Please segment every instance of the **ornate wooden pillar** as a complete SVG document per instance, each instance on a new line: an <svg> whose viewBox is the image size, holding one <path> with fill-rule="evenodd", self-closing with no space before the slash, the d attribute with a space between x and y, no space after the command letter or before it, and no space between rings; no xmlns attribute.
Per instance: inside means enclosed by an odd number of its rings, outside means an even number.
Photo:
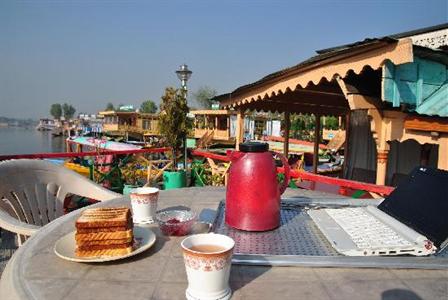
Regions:
<svg viewBox="0 0 448 300"><path fill-rule="evenodd" d="M230 116L229 114L226 118L227 126L226 125L227 131L227 139L231 138L230 137L230 128L231 124L230 120Z"/></svg>
<svg viewBox="0 0 448 300"><path fill-rule="evenodd" d="M377 109L368 109L368 114L371 118L371 128L373 136L375 140L377 152L377 160L376 183L378 185L385 185L387 170L387 162L389 150L389 146L388 141L392 140L392 120L384 117L383 116L382 112Z"/></svg>
<svg viewBox="0 0 448 300"><path fill-rule="evenodd" d="M345 178L343 177L347 175L346 170L348 166L347 164L350 153L350 147L349 143L350 139L350 127L351 111L348 111L345 116L345 131L344 152L344 157L342 169L342 176L340 177ZM341 122L342 117L340 115L339 118L339 128L341 128L342 120Z"/></svg>
<svg viewBox="0 0 448 300"><path fill-rule="evenodd" d="M379 185L385 185L386 174L387 170L387 163L389 150L387 149L377 150L377 151L377 165L376 180L376 184Z"/></svg>
<svg viewBox="0 0 448 300"><path fill-rule="evenodd" d="M438 168L440 169L447 170L448 172L448 134L444 134L446 135L440 138L439 139L438 159Z"/></svg>
<svg viewBox="0 0 448 300"><path fill-rule="evenodd" d="M238 150L239 150L239 144L243 142L244 132L244 112L241 110L243 109L239 109L237 113L236 133L236 142L235 149Z"/></svg>
<svg viewBox="0 0 448 300"><path fill-rule="evenodd" d="M285 122L284 135L284 147L283 152L285 157L288 158L289 152L289 142L290 124L290 114L289 112L285 112L284 115Z"/></svg>
<svg viewBox="0 0 448 300"><path fill-rule="evenodd" d="M320 133L320 129L321 125L320 118L321 117L319 114L315 114L316 123L315 126L315 135L313 157L313 173L317 174L319 158L319 146L321 138Z"/></svg>

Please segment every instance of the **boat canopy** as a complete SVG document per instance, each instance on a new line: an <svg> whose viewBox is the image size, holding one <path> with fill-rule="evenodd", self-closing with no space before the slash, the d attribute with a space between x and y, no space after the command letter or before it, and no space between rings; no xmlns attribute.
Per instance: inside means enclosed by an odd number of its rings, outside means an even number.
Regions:
<svg viewBox="0 0 448 300"><path fill-rule="evenodd" d="M140 149L143 147L134 145L119 142L111 141L89 137L75 137L77 138L70 139L69 142L83 145L93 147L97 147L103 149L116 151L127 150L133 150Z"/></svg>

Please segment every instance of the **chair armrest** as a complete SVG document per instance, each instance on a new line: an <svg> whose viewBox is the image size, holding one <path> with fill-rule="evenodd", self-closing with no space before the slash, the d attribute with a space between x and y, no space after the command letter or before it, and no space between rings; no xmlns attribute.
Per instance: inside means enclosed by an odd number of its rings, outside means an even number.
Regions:
<svg viewBox="0 0 448 300"><path fill-rule="evenodd" d="M122 198L123 196L124 195L108 190L104 189L104 191L98 190L100 191L93 191L90 193L89 194L89 198L92 198L99 201L107 201L112 200L118 198Z"/></svg>
<svg viewBox="0 0 448 300"><path fill-rule="evenodd" d="M11 216L9 214L2 210L0 210L0 228L2 228L6 230L14 233L23 235L28 236L30 236L39 230L42 227L22 222Z"/></svg>

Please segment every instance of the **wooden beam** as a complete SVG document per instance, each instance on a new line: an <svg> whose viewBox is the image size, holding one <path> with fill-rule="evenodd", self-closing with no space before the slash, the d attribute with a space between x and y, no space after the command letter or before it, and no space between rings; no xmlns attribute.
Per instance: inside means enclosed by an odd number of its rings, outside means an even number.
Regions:
<svg viewBox="0 0 448 300"><path fill-rule="evenodd" d="M343 94L337 95L333 95L323 94L319 95L314 93L306 92L287 92L287 93L274 96L263 99L261 99L255 102L263 101L278 102L282 102L300 104L325 105L332 106L345 107L349 107L347 100Z"/></svg>
<svg viewBox="0 0 448 300"><path fill-rule="evenodd" d="M317 85L309 85L305 88L303 88L299 86L295 90L302 91L300 90L313 91L336 94L341 94L341 91L337 83L334 81L328 82L325 81L321 82Z"/></svg>
<svg viewBox="0 0 448 300"><path fill-rule="evenodd" d="M345 110L345 111L349 110L349 106L347 105L341 105L337 103L332 102L324 103L301 102L299 101L288 101L282 100L280 101L265 101L265 103L281 104L285 104L286 106L290 106L292 105L296 107L304 107L321 108L322 110L331 109Z"/></svg>
<svg viewBox="0 0 448 300"><path fill-rule="evenodd" d="M439 132L448 133L448 121L443 119L428 118L422 117L406 117L405 121L404 122L404 128L406 129L422 131L435 132Z"/></svg>
<svg viewBox="0 0 448 300"><path fill-rule="evenodd" d="M342 97L344 96L341 92L335 91L323 91L319 90L301 89L296 89L294 92L294 93L305 94L325 95Z"/></svg>
<svg viewBox="0 0 448 300"><path fill-rule="evenodd" d="M351 110L362 109L380 109L382 104L380 99L379 99L369 96L358 94L349 94L347 99Z"/></svg>
<svg viewBox="0 0 448 300"><path fill-rule="evenodd" d="M284 147L283 152L285 157L288 158L289 152L289 142L290 124L290 112L288 111L287 110L284 114L285 123L284 136Z"/></svg>
<svg viewBox="0 0 448 300"><path fill-rule="evenodd" d="M317 174L318 165L319 157L319 152L320 132L320 114L315 114L316 121L315 126L315 138L314 142L313 159L313 173Z"/></svg>
<svg viewBox="0 0 448 300"><path fill-rule="evenodd" d="M300 105L292 103L281 103L261 101L256 102L248 103L240 107L245 110L259 110L275 112L284 112L288 111L292 113L302 113L317 114L340 115L345 115L349 109L345 108L330 106L306 105Z"/></svg>
<svg viewBox="0 0 448 300"><path fill-rule="evenodd" d="M356 87L350 84L347 84L340 76L336 76L336 81L338 84L343 94L347 99L350 94L359 94L360 92Z"/></svg>

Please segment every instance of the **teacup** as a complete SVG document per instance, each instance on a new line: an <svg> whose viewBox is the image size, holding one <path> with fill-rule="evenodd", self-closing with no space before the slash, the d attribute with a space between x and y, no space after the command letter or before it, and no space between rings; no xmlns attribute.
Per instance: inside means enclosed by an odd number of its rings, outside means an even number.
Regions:
<svg viewBox="0 0 448 300"><path fill-rule="evenodd" d="M186 296L188 300L213 300L220 299L225 300L230 299L232 293L229 284L229 280L232 256L235 243L234 240L227 236L213 233L197 234L184 239L181 243L188 281L188 287L186 291Z"/></svg>
<svg viewBox="0 0 448 300"><path fill-rule="evenodd" d="M157 210L157 206L159 191L159 189L151 187L143 187L141 188L136 188L131 190L130 193L131 204L133 215L133 219L134 223L138 223L142 224L149 223L153 223L155 220L155 215Z"/></svg>

